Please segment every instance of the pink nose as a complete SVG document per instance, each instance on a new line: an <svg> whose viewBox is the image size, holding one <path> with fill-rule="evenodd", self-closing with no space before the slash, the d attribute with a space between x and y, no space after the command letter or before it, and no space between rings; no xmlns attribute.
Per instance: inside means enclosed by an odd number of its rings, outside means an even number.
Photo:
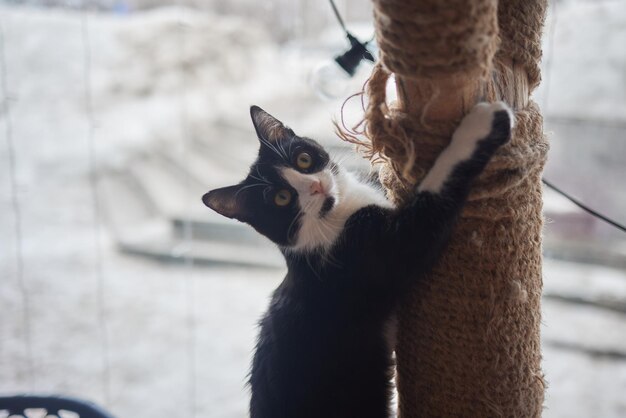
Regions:
<svg viewBox="0 0 626 418"><path fill-rule="evenodd" d="M311 195L314 195L318 193L323 194L324 194L324 189L322 183L318 180L311 182L310 189Z"/></svg>

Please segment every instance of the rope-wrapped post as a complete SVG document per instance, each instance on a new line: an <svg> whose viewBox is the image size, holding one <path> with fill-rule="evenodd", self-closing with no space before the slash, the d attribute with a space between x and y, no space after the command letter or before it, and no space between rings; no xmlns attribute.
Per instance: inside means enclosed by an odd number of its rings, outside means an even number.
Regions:
<svg viewBox="0 0 626 418"><path fill-rule="evenodd" d="M516 124L511 142L500 150L475 184L447 251L428 278L418 283L400 310L397 349L399 408L401 418L446 416L507 417L541 416L544 390L540 346L540 327L542 203L540 177L547 150L540 112L528 97L540 78L538 63L541 53L540 39L546 8L545 0L478 0L420 0L373 0L377 39L380 47L380 62L375 68L367 89L369 99L365 120L365 131L370 141L370 152L384 159L381 178L391 198L402 205L446 145L463 115L479 100L505 100L515 110ZM388 105L385 95L387 80L394 74L399 98L395 105Z"/></svg>

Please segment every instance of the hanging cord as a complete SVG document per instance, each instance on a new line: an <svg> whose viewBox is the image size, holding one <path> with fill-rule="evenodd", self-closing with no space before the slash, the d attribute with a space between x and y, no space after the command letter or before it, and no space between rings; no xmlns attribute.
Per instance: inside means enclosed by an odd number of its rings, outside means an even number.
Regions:
<svg viewBox="0 0 626 418"><path fill-rule="evenodd" d="M342 18L335 4L334 0L329 0L331 6L339 24L341 27L350 45L349 49L340 55L335 56L334 61L350 78L355 75L358 67L364 59L373 63L375 62L375 58L368 48L368 45L374 37L365 42L361 42L357 37L353 35L348 31Z"/></svg>
<svg viewBox="0 0 626 418"><path fill-rule="evenodd" d="M551 2L552 8L552 19L549 34L549 49L546 61L546 72L545 91L543 99L543 109L546 110L549 102L549 84L551 73L552 56L554 48L554 36L556 28L557 18L556 2ZM626 227L603 214L590 208L581 202L562 190L546 179L542 177L542 182L547 186L555 191L573 203L577 206L590 214L620 230L626 232ZM347 30L344 22L335 4L334 0L329 0L334 13L340 25L346 34L350 34ZM365 43L367 44L375 39L373 38Z"/></svg>
<svg viewBox="0 0 626 418"><path fill-rule="evenodd" d="M350 33L347 28L343 19L334 1L335 0L329 0L331 7L338 22L340 26L344 32L347 36L351 34ZM370 43L375 40L375 34L373 34L368 40L362 44L366 45Z"/></svg>
<svg viewBox="0 0 626 418"><path fill-rule="evenodd" d="M329 0L330 4L338 22L341 27L346 34L348 34L349 33L347 29L344 21L334 1L335 0Z"/></svg>
<svg viewBox="0 0 626 418"><path fill-rule="evenodd" d="M22 299L22 316L24 332L24 340L26 356L26 374L29 384L31 390L36 390L36 378L34 364L34 359L32 345L32 337L29 294L27 290L24 272L21 208L18 195L17 173L15 144L13 138L13 134L9 93L8 90L6 57L5 46L5 39L4 22L0 19L0 81L2 92L2 111L5 121L5 133L7 145L12 202L12 206L15 222L16 264L16 275Z"/></svg>
<svg viewBox="0 0 626 418"><path fill-rule="evenodd" d="M191 220L189 215L194 201L192 194L192 181L191 174L186 170L185 179L185 187L188 200L186 204L186 212L183 227L183 252L185 271L185 303L186 311L188 378L189 414L190 418L196 417L197 405L197 392L196 383L197 377L196 342L195 294L194 261L191 251L193 244L193 232ZM180 124L182 135L182 157L186 162L191 154L190 143L189 114L187 106L186 96L188 81L185 71L186 66L181 64L182 72L178 101ZM181 18L178 23L178 55L179 63L183 64L185 60L185 36L184 32L187 28L187 24Z"/></svg>
<svg viewBox="0 0 626 418"><path fill-rule="evenodd" d="M337 20L341 28L348 39L354 38L354 36L349 32L341 15L338 9L334 0L329 0L330 5ZM375 40L375 33L366 41L361 44L366 46L370 43Z"/></svg>
<svg viewBox="0 0 626 418"><path fill-rule="evenodd" d="M623 225L602 214L599 212L590 208L581 202L554 185L544 178L541 180L544 184L570 201L580 208L597 218L600 219L618 229L626 233L626 226Z"/></svg>
<svg viewBox="0 0 626 418"><path fill-rule="evenodd" d="M89 176L93 213L93 243L95 259L96 290L96 309L101 343L102 365L102 386L105 406L109 406L111 401L110 384L111 380L110 371L109 345L107 328L105 299L104 278L102 256L101 233L101 209L98 185L97 156L94 137L95 129L95 121L93 109L92 78L92 57L87 4L85 4L81 18L81 32L84 61L83 65L84 75L84 102L87 125L87 136L89 171Z"/></svg>

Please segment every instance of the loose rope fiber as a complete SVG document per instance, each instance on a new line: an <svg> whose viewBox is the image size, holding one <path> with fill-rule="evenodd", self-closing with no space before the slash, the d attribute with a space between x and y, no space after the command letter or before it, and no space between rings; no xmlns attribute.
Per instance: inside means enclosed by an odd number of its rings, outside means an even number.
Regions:
<svg viewBox="0 0 626 418"><path fill-rule="evenodd" d="M411 196L414 187L430 168L438 154L444 149L461 118L478 100L505 100L515 109L516 124L511 142L500 150L475 184L447 251L429 277L415 286L399 313L399 328L397 349L399 409L401 418L450 416L513 417L541 416L544 389L539 338L540 325L542 200L540 179L548 148L543 132L543 122L538 108L528 97L540 79L538 62L541 56L541 33L546 2L514 0L498 3L494 0L441 1L374 0L374 14L381 59L374 70L367 87L369 100L361 130L368 139L363 141L353 132L339 132L344 139L359 144L370 158L384 160L380 178L392 199L401 205ZM388 104L385 93L389 78L393 73L399 86L408 80L419 93L409 98L425 102L411 109L411 103ZM445 103L447 99L460 102L458 115L440 121L429 106L434 103ZM457 86L473 92L475 101L454 92Z"/></svg>

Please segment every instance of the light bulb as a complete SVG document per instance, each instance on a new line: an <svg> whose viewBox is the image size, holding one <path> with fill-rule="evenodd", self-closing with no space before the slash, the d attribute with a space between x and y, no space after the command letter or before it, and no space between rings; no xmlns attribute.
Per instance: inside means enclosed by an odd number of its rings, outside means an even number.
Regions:
<svg viewBox="0 0 626 418"><path fill-rule="evenodd" d="M374 57L367 48L368 42L362 43L358 39L348 32L345 32L351 47L341 55L335 57L333 61L327 61L322 63L313 70L310 80L310 82L317 94L326 99L335 99L345 96L350 86L352 77L356 74L361 62L364 61L375 62Z"/></svg>
<svg viewBox="0 0 626 418"><path fill-rule="evenodd" d="M309 83L316 93L322 98L327 100L331 100L343 97L348 93L348 88L350 84L350 75L343 70L334 60L326 60L315 67L311 73Z"/></svg>

